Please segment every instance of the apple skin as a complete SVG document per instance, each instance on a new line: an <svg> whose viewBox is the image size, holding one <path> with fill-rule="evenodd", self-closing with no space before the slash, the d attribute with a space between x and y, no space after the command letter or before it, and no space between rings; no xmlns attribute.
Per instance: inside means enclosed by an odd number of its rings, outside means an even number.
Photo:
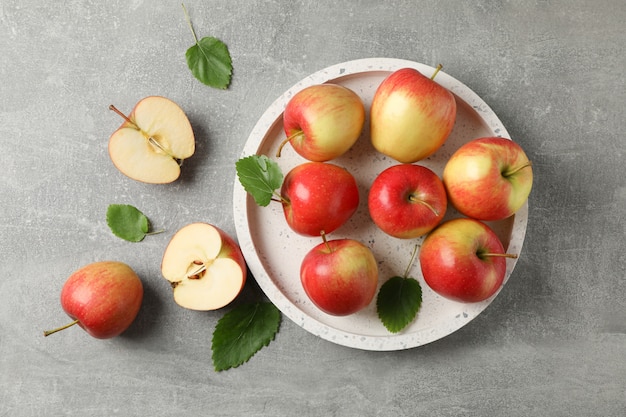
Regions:
<svg viewBox="0 0 626 417"><path fill-rule="evenodd" d="M365 111L363 103L359 96L351 90L340 85L330 83L310 86L296 93L288 102L283 114L284 130L294 150L305 159L312 161L322 162L334 159L348 151L358 139L362 131L365 120Z"/></svg>
<svg viewBox="0 0 626 417"><path fill-rule="evenodd" d="M75 320L79 320L77 324L93 337L100 339L107 339L117 336L126 330L136 318L143 299L143 285L136 273L125 263L113 261L103 261L87 265L73 273L67 280L62 289L60 298L62 307L68 316Z"/></svg>
<svg viewBox="0 0 626 417"><path fill-rule="evenodd" d="M426 237L421 247L419 257L422 273L426 284L436 293L449 299L462 302L477 302L485 300L494 295L502 286L506 271L506 258L516 256L505 254L502 244L494 232L486 225L478 220L467 218L457 218L441 224Z"/></svg>
<svg viewBox="0 0 626 417"><path fill-rule="evenodd" d="M449 200L458 211L468 217L489 221L500 220L511 216L522 207L527 200L531 191L533 180L533 171L529 159L519 144L508 139L497 137L486 137L472 140L459 148L450 158L444 167L443 176L443 181L447 191Z"/></svg>
<svg viewBox="0 0 626 417"><path fill-rule="evenodd" d="M447 209L447 198L445 189L441 180L434 172L425 166L410 164L400 164L391 166L383 171L376 177L371 186L368 197L368 207L370 216L376 225L385 233L396 238L409 239L422 236L434 229L442 221Z"/></svg>
<svg viewBox="0 0 626 417"><path fill-rule="evenodd" d="M356 181L352 174L344 168L336 165L324 162L306 162L295 167L285 176L281 189L281 196L283 200L283 210L287 223L296 233L306 236L319 236L323 233L329 234L344 224L355 212L359 203L359 193Z"/></svg>
<svg viewBox="0 0 626 417"><path fill-rule="evenodd" d="M344 316L353 314L368 306L374 297L378 283L378 272L377 263L370 249L358 241L350 239L337 239L325 241L316 246L307 253L302 261L300 274L303 287L307 295L316 306L325 313L336 316Z"/></svg>
<svg viewBox="0 0 626 417"><path fill-rule="evenodd" d="M456 118L456 102L453 94L444 87L412 68L403 68L392 73L380 84L373 98L370 117L371 141L376 150L402 163L412 163L427 158L441 147L452 131Z"/></svg>
<svg viewBox="0 0 626 417"><path fill-rule="evenodd" d="M247 265L245 259L241 250L237 242L227 233L222 229L218 227L213 225L219 232L222 239L223 245L218 257L224 257L232 259L236 261L241 268L244 275L244 279L242 285L242 289L247 277Z"/></svg>

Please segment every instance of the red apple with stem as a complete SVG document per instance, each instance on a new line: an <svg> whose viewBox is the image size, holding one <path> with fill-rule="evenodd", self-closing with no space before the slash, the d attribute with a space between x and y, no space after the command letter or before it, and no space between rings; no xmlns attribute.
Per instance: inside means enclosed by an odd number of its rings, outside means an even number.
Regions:
<svg viewBox="0 0 626 417"><path fill-rule="evenodd" d="M61 292L61 306L73 321L64 326L44 332L45 336L55 333L77 324L94 338L105 339L117 336L126 330L136 318L143 299L143 288L141 280L129 266L121 262L109 261L103 261L90 264L74 272L66 281Z"/></svg>
<svg viewBox="0 0 626 417"><path fill-rule="evenodd" d="M435 292L444 297L461 302L477 302L485 300L494 295L502 286L506 271L506 258L517 258L517 255L505 253L503 246L496 234L486 225L478 220L467 218L457 218L441 224L426 237L421 247L419 258L424 279L428 286Z"/></svg>
<svg viewBox="0 0 626 417"><path fill-rule="evenodd" d="M295 94L289 101L283 113L283 119L284 129L287 137L280 145L276 155L279 158L285 143L290 143L294 150L307 160L321 162L331 160L345 153L359 139L365 120L365 109L362 101L356 93L348 88L337 84L327 83L307 87Z"/></svg>
<svg viewBox="0 0 626 417"><path fill-rule="evenodd" d="M332 164L321 162L308 162L292 168L285 177L281 187L280 198L287 223L293 230L302 235L309 236L319 236L322 232L329 234L344 224L355 212L359 203L359 193L356 181L352 174L344 168Z"/></svg>
<svg viewBox="0 0 626 417"><path fill-rule="evenodd" d="M443 180L450 201L457 210L466 216L482 220L492 221L499 220L509 217L519 210L529 197L533 181L533 172L531 163L520 145L508 139L497 137L486 137L472 140L459 148L450 158L446 164L443 173Z"/></svg>
<svg viewBox="0 0 626 417"><path fill-rule="evenodd" d="M441 68L439 65L430 78L411 68L399 69L384 79L377 89L372 102L370 119L371 129L371 142L378 151L402 163L412 163L423 159L431 155L441 147L452 131L456 118L456 103L453 93L433 80Z"/></svg>
<svg viewBox="0 0 626 417"><path fill-rule="evenodd" d="M326 235L322 233L323 242L311 249L304 257L301 266L300 274L303 287L307 295L318 308L328 314L338 316L344 316L356 313L369 305L375 295L378 283L378 272L377 263L372 252L368 247L353 239L343 239L327 240Z"/></svg>
<svg viewBox="0 0 626 417"><path fill-rule="evenodd" d="M410 164L398 164L390 167L381 172L372 183L368 197L368 206L370 215L375 224L385 233L397 238L407 239L419 237L431 231L442 221L447 209L447 198L445 189L441 180L434 172L425 166Z"/></svg>

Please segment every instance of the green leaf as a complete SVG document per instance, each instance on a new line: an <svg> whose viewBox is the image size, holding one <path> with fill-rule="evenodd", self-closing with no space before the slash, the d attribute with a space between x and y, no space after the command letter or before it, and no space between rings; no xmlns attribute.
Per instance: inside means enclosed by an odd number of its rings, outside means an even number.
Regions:
<svg viewBox="0 0 626 417"><path fill-rule="evenodd" d="M392 333L398 333L413 321L422 303L422 291L419 282L415 279L396 276L390 279L383 284L380 289L377 298L377 310L379 318L387 329Z"/></svg>
<svg viewBox="0 0 626 417"><path fill-rule="evenodd" d="M107 224L115 236L131 242L138 242L144 239L149 229L149 222L146 216L136 208L130 205L112 204L108 206L106 216Z"/></svg>
<svg viewBox="0 0 626 417"><path fill-rule="evenodd" d="M227 89L230 83L232 74L232 61L227 47L223 42L216 38L212 37L204 37L186 51L186 58L188 66L195 78L204 84L214 88L223 89Z"/></svg>
<svg viewBox="0 0 626 417"><path fill-rule="evenodd" d="M195 42L186 52L186 60L189 68L196 79L208 86L220 89L227 89L230 83L232 74L232 60L227 46L220 40L214 37L204 37L198 41L197 37L186 9L183 4L184 12Z"/></svg>
<svg viewBox="0 0 626 417"><path fill-rule="evenodd" d="M282 184L283 178L283 174L278 164L264 155L253 155L239 159L236 163L236 171L240 182L246 191L251 194L259 206L267 206L270 202L274 193Z"/></svg>
<svg viewBox="0 0 626 417"><path fill-rule="evenodd" d="M249 304L242 304L224 315L218 322L214 331L212 341L212 358L215 371L221 371L236 367L248 361L254 354L273 340L279 328L281 319L280 311L270 302L260 302Z"/></svg>

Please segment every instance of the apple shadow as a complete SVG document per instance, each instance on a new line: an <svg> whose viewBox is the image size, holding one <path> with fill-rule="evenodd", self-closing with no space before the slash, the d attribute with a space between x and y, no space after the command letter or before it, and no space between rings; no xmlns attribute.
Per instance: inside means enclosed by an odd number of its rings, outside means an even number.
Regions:
<svg viewBox="0 0 626 417"><path fill-rule="evenodd" d="M151 286L148 280L142 279L144 287L144 293L141 307L135 319L128 329L119 336L120 338L132 341L138 341L149 338L156 330L157 323L163 309L163 304L162 297L157 290Z"/></svg>
<svg viewBox="0 0 626 417"><path fill-rule="evenodd" d="M269 301L268 297L265 294L257 282L250 269L247 267L247 276L245 285L238 297L230 303L228 307L235 307L239 305L252 303Z"/></svg>
<svg viewBox="0 0 626 417"><path fill-rule="evenodd" d="M208 131L199 118L190 114L188 117L193 128L195 140L195 150L193 155L189 158L184 160L181 166L181 174L178 181L185 184L190 184L194 183L199 168L206 160L207 155L211 152L211 143Z"/></svg>

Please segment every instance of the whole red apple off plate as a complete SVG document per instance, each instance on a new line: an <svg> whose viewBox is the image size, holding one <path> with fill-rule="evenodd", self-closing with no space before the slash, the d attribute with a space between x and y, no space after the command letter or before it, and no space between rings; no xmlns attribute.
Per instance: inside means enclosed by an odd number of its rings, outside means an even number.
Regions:
<svg viewBox="0 0 626 417"><path fill-rule="evenodd" d="M479 303L464 303L448 300L434 293L424 282L418 260L413 265L408 275L420 281L423 293L422 305L415 320L400 333L391 334L377 317L375 298L368 307L350 316L338 317L326 314L313 305L303 290L299 275L301 260L310 249L321 242L321 238L311 238L298 235L288 227L279 203L259 207L236 178L234 192L234 217L238 240L252 274L269 299L289 318L310 333L337 344L366 350L385 351L408 349L435 341L454 332L468 323L482 312L497 295ZM355 91L362 99L368 114L375 91L384 78L397 69L408 67L414 68L428 76L434 73L435 68L411 61L385 58L374 58L351 61L335 65L308 76L285 92L266 110L253 129L245 145L242 156L264 154L277 161L285 175L291 168L306 161L291 148L286 148L278 159L274 155L285 136L282 121L282 112L291 97L305 87L326 82L341 84ZM379 266L379 286L392 276L403 275L415 245L422 242L424 238L403 240L387 236L375 226L368 213L367 198L369 188L374 179L382 170L398 162L377 152L370 143L367 118L363 133L355 145L344 155L330 162L344 167L352 173L357 181L361 198L359 208L349 221L328 237L357 239L372 249ZM433 156L418 162L441 176L445 164L454 151L470 140L485 136L509 137L508 132L489 106L467 86L445 73L445 68L436 77L436 81L451 91L457 100L457 116L454 129L444 145ZM507 252L520 255L525 235L528 215L527 202L511 219L488 223L500 237ZM509 279L517 261L511 258L507 263L505 282ZM460 216L455 210L449 208L444 220Z"/></svg>

